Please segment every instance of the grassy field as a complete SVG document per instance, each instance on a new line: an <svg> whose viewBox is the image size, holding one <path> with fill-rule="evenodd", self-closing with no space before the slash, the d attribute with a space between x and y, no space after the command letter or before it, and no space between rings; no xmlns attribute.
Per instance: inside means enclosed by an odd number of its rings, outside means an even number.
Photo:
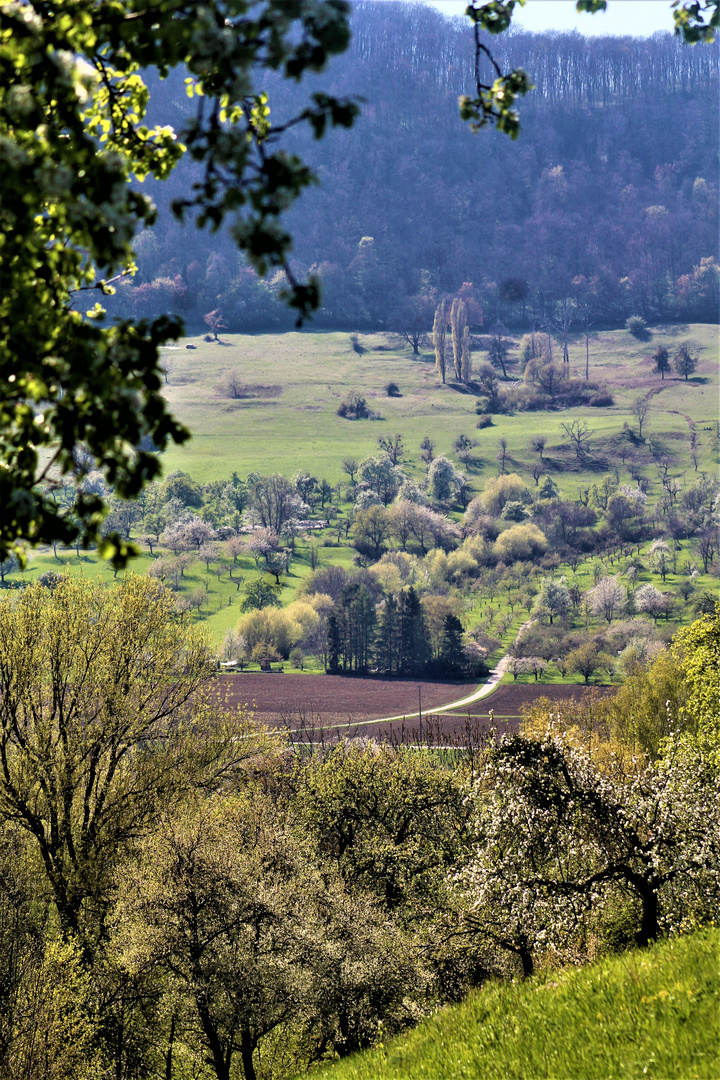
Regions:
<svg viewBox="0 0 720 1080"><path fill-rule="evenodd" d="M414 359L409 348L395 347L387 334L359 335L362 356L353 351L349 334L300 332L279 335L225 336L223 346L195 338L181 344L196 344L196 350L168 349L169 381L165 392L174 412L194 433L188 445L166 451L164 470L182 469L199 481L226 478L233 474L306 471L334 483L344 478L341 466L344 457L361 459L377 451L377 437L401 433L407 449L409 473L424 475L418 445L427 434L436 444L436 452L453 457L453 443L460 433L476 440L475 463L468 469L474 486L481 490L486 478L497 473L495 458L500 436L508 439L511 469L527 474L533 458L527 447L530 435L545 434L548 439L548 470L561 489L572 495L603 473L598 467L576 468L572 454L561 444L561 423L569 419L569 412L524 413L495 417L495 427L476 431L475 396L439 382L429 351ZM711 428L718 418L718 327L709 324L654 331L652 341L641 344L626 331L599 332L590 343L590 376L612 389L616 403L611 407L573 409L571 415L585 418L595 433L593 444L596 450L620 432L626 420L632 427L631 400L654 389L653 408L643 434L660 441L674 461L673 473L679 475L691 467L688 452L688 419L696 424L700 438L700 470L712 469ZM686 339L697 343L700 359L696 373L687 383L671 375L663 381L652 371L651 355L658 343L667 345L671 353ZM350 391L361 392L383 420L348 421L336 415L337 407ZM570 349L571 367L576 375L584 373L584 344L578 340ZM233 372L247 397L231 400L221 386ZM388 397L383 388L391 381L398 384L402 397ZM473 354L474 363L486 357L482 352Z"/></svg>
<svg viewBox="0 0 720 1080"><path fill-rule="evenodd" d="M186 569L182 583L182 593L187 594L202 585L207 591L206 603L195 613L195 619L205 622L212 638L219 645L228 629L234 628L240 615L240 596L237 586L226 573L216 574L212 568L208 572L204 564L198 561ZM12 580L32 581L47 571L75 573L110 583L114 578L112 568L94 552L83 553L78 557L74 550L58 550L58 559L47 548L34 554L24 574L16 574ZM282 603L287 605L297 598L297 589L303 578L311 572L309 543L299 539L296 543L295 555L288 575L283 575ZM318 567L329 563L350 566L355 552L351 547L319 548ZM242 577L244 584L258 577L267 578L267 573L257 569L252 558L240 557L232 567L235 581ZM132 562L131 573L145 573L154 560L144 554Z"/></svg>
<svg viewBox="0 0 720 1080"><path fill-rule="evenodd" d="M442 1011L392 1043L318 1071L315 1076L335 1080L509 1080L609 1080L646 1077L658 1080L716 1080L719 1074L720 1050L720 930L709 928L687 937L666 941L646 951L634 951L583 969L554 973L522 983L498 983L481 990L458 1007Z"/></svg>
<svg viewBox="0 0 720 1080"><path fill-rule="evenodd" d="M406 449L405 471L419 479L425 477L418 446L426 434L436 443L436 451L454 458L453 443L459 434L469 435L477 444L467 471L474 491L481 492L487 480L499 472L495 457L501 436L508 440L507 471L518 471L532 490L530 436L544 433L546 470L570 499L617 466L620 483L633 483L629 459L623 464L616 445L624 424L637 427L630 408L635 398L652 392L652 409L643 433L671 463L670 474L679 479L696 475L690 455L689 431L693 424L699 439L698 474L717 472L716 429L718 414L718 326L709 325L655 328L651 342L640 343L626 331L600 332L591 340L590 375L613 391L614 406L494 417L494 427L476 430L475 396L438 380L430 353L417 358L387 335L359 335L357 353L348 334L303 332L273 335L223 337L223 345L193 338L166 352L168 402L194 434L188 445L168 450L164 456L164 475L179 467L201 482L254 472L309 473L334 483L348 478L341 468L343 457L363 458L378 451L377 438L401 433ZM218 644L239 617L239 594L224 565L214 572L198 562L186 569L181 592L205 589L205 599L194 615L205 622ZM464 622L468 631L490 615L501 646L488 660L494 664L509 646L529 612L516 605L512 611L502 590L495 597L473 595L467 598ZM94 553L36 551L24 578L63 568L111 581L114 574ZM650 358L657 344L664 343L672 354L680 341L693 341L701 362L689 382L669 376L663 382L653 372ZM585 418L594 432L589 460L580 464L561 438L561 424L576 416ZM289 575L283 579L283 604L293 601L302 578L310 572L310 541L298 540ZM329 531L313 538L320 565L351 565L355 549L337 545L337 536ZM352 389L363 394L382 420L349 421L336 415L337 406ZM636 444L632 453L643 463L651 501L661 489L658 469L651 467L648 442ZM592 586L594 558L581 564L573 576L568 567L559 569L584 590ZM666 585L646 569L638 575L637 586L649 581L659 588L676 587L682 574L669 574ZM231 569L247 581L261 575L250 558L240 558ZM576 341L569 350L574 374L584 373L584 342ZM696 591L717 590L717 580L701 573L695 580ZM626 560L603 560L602 575L622 573ZM561 676L551 664L544 681L580 682L581 676ZM398 384L402 397L388 397L383 389L390 380ZM134 572L144 572L152 561L145 555L132 564ZM226 384L232 375L241 398L229 399ZM678 558L679 571L693 545L684 540ZM689 604L676 621L687 622L693 616ZM500 634L495 627L505 619L509 625ZM532 681L532 675L521 675L518 682ZM475 363L486 354L474 353Z"/></svg>

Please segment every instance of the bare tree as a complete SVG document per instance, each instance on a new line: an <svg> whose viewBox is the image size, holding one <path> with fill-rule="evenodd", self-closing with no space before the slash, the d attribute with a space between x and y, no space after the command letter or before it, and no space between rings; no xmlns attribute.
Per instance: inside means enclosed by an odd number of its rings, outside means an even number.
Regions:
<svg viewBox="0 0 720 1080"><path fill-rule="evenodd" d="M562 422L561 427L565 434L567 440L573 447L576 453L577 460L580 460L587 455L589 447L589 441L595 431L588 428L587 421L579 419L575 419L570 422Z"/></svg>
<svg viewBox="0 0 720 1080"><path fill-rule="evenodd" d="M473 441L467 435L460 434L453 444L455 450L460 460L466 465L470 459L474 445Z"/></svg>
<svg viewBox="0 0 720 1080"><path fill-rule="evenodd" d="M418 356L421 348L427 348L429 341L427 329L432 321L433 305L431 296L424 294L406 299L394 313L393 320L397 329L393 335L398 339L411 347L414 356Z"/></svg>
<svg viewBox="0 0 720 1080"><path fill-rule="evenodd" d="M567 297L555 304L553 314L548 320L548 326L561 338L563 345L563 363L569 364L568 335L576 315L577 307L573 299Z"/></svg>
<svg viewBox="0 0 720 1080"><path fill-rule="evenodd" d="M594 277L588 282L584 276L578 276L573 281L573 285L577 288L575 301L577 313L580 320L585 338L586 350L586 365L585 378L589 380L589 350L590 328L594 325L590 318L596 313L594 305L597 299L598 278Z"/></svg>
<svg viewBox="0 0 720 1080"><path fill-rule="evenodd" d="M225 374L218 383L218 391L224 396L236 400L241 398L246 394L246 389L242 381L240 374L236 369Z"/></svg>
<svg viewBox="0 0 720 1080"><path fill-rule="evenodd" d="M359 464L357 460L353 458L345 458L342 462L342 470L349 475L351 483L355 483L355 474L359 468Z"/></svg>
<svg viewBox="0 0 720 1080"><path fill-rule="evenodd" d="M703 563L704 573L708 573L714 557L718 542L718 530L714 527L710 527L702 532L699 539L698 550Z"/></svg>
<svg viewBox="0 0 720 1080"><path fill-rule="evenodd" d="M393 465L397 466L402 461L404 450L402 435L398 433L391 437L378 437L378 446L391 458Z"/></svg>
<svg viewBox="0 0 720 1080"><path fill-rule="evenodd" d="M507 368L509 360L509 353L512 346L512 341L505 336L507 332L505 327L498 323L491 328L491 335L487 349L489 362L496 368L501 368L503 377L507 379Z"/></svg>
<svg viewBox="0 0 720 1080"><path fill-rule="evenodd" d="M431 439L427 436L425 436L420 445L420 456L428 469L434 458L434 453L435 445Z"/></svg>
<svg viewBox="0 0 720 1080"><path fill-rule="evenodd" d="M643 396L642 395L633 400L631 407L631 412L638 422L638 435L642 440L642 428L651 410L652 399L649 395Z"/></svg>
<svg viewBox="0 0 720 1080"><path fill-rule="evenodd" d="M542 435L536 435L530 438L530 448L532 452L538 453L540 461L542 462L544 450L547 442L546 436Z"/></svg>
<svg viewBox="0 0 720 1080"><path fill-rule="evenodd" d="M163 350L161 369L163 373L164 381L166 385L169 383L169 378L174 366L174 358L167 353L167 350Z"/></svg>

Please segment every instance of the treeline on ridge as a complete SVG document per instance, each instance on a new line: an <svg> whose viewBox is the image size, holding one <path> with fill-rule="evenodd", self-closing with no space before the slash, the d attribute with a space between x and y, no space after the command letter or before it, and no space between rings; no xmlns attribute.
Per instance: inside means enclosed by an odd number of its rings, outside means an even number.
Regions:
<svg viewBox="0 0 720 1080"><path fill-rule="evenodd" d="M578 35L516 33L492 43L502 64L525 66L538 88L522 103L522 134L516 144L491 133L473 137L457 117L457 94L467 91L471 74L471 36L465 20L449 20L425 6L363 3L354 9L352 48L319 79L334 94L360 94L366 101L356 127L317 143L307 134L293 133L290 146L314 167L322 184L306 193L287 218L296 242L294 260L296 271L320 275L324 303L314 322L321 327L404 329L403 324L418 318L429 331L436 302L463 289L473 298L473 325L527 327L534 312L569 297L592 294L596 326L620 326L633 314L651 320L716 321L718 304L717 235L717 47L692 49L667 34L648 39L584 38ZM148 185L161 210L158 225L138 238L138 276L123 283L110 303L111 314L154 315L170 309L184 316L190 327L202 327L205 314L216 310L230 332L290 327L293 321L278 300L282 275L259 281L239 259L229 238L184 230L173 221L167 207L196 177L190 164L161 185ZM161 82L151 76L153 118L178 124L189 107L180 76ZM279 121L294 108L295 87L273 78L267 82L273 117Z"/></svg>

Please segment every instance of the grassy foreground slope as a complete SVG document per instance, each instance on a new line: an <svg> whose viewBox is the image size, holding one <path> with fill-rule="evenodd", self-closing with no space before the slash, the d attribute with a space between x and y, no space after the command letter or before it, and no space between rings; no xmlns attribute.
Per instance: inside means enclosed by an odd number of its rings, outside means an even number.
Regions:
<svg viewBox="0 0 720 1080"><path fill-rule="evenodd" d="M720 929L709 928L687 937L669 940L646 951L634 951L588 967L521 983L499 983L486 987L458 1007L441 1012L390 1045L340 1062L317 1075L335 1080L481 1080L613 1080L617 1078L655 1078L659 1080L715 1080L720 1074Z"/></svg>

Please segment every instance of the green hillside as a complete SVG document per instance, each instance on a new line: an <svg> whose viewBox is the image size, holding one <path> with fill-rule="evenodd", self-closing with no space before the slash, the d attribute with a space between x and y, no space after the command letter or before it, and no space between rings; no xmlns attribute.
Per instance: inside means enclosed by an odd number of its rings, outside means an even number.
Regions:
<svg viewBox="0 0 720 1080"><path fill-rule="evenodd" d="M176 416L188 426L194 436L187 446L169 449L164 456L164 472L182 468L200 482L226 478L233 474L308 471L333 483L344 477L340 466L345 456L361 459L377 451L377 439L399 432L403 437L411 473L425 477L418 446L426 434L436 443L437 452L454 457L453 442L462 433L478 442L468 471L478 491L495 471L499 437L507 437L511 469L529 475L533 457L527 446L531 435L547 434L551 474L560 487L576 496L578 483L597 480L598 467L578 471L572 450L562 445L561 423L571 415L585 418L595 433L593 449L608 452L602 442L619 434L625 422L632 426L631 402L654 390L652 409L642 435L663 439L678 475L692 467L687 450L688 417L701 428L717 421L718 327L708 324L655 328L651 341L639 342L625 330L598 332L590 341L590 378L610 388L616 403L610 407L495 416L493 427L476 430L475 396L451 384L443 386L435 372L433 354L427 350L418 357L387 334L359 335L360 355L353 350L348 333L300 333L222 336L223 346L192 337L181 344L196 344L196 350L167 350L168 376L166 396ZM681 341L692 341L700 358L696 374L687 382L672 375L663 381L653 372L652 353L662 343L673 353ZM352 390L364 395L381 420L348 421L335 414L340 403ZM569 347L572 375L585 375L585 342L578 337ZM712 467L711 437L700 430L700 469ZM230 398L223 384L235 374L242 397ZM395 381L402 396L388 398L384 386ZM472 353L475 366L487 357L484 350ZM519 378L517 361L509 369L508 375Z"/></svg>
<svg viewBox="0 0 720 1080"><path fill-rule="evenodd" d="M655 1078L659 1080L715 1080L720 1074L720 931L714 928L657 945L649 951L634 951L579 970L572 970L521 983L499 983L487 987L456 1008L443 1010L399 1040L320 1071L316 1076L336 1080L522 1080L612 1080L616 1078Z"/></svg>

